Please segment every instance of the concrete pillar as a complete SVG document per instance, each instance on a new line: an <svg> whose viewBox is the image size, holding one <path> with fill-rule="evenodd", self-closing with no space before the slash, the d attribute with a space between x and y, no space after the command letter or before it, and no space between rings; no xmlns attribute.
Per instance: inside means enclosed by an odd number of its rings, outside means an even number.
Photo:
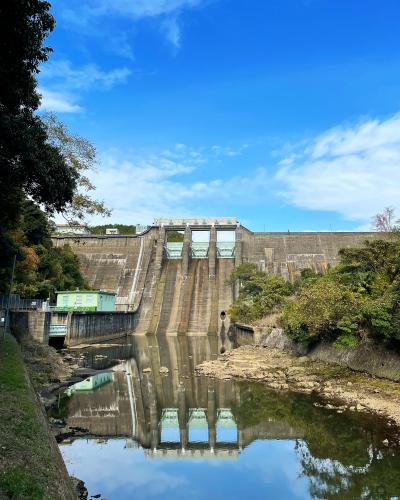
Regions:
<svg viewBox="0 0 400 500"><path fill-rule="evenodd" d="M149 399L149 406L150 428L150 439L151 447L153 450L157 449L160 441L160 430L158 414L158 410L156 396L153 385L151 381L149 376L146 376Z"/></svg>
<svg viewBox="0 0 400 500"><path fill-rule="evenodd" d="M242 251L243 253L243 251L242 230L240 225L239 224L236 228L235 233L235 266L237 266L241 264L243 260Z"/></svg>
<svg viewBox="0 0 400 500"><path fill-rule="evenodd" d="M244 431L238 428L237 431L237 443L240 451L241 450L242 450L244 446Z"/></svg>
<svg viewBox="0 0 400 500"><path fill-rule="evenodd" d="M182 277L186 277L188 273L189 265L190 261L191 241L192 234L191 236L191 230L189 226L186 226L184 236L183 246L182 253Z"/></svg>
<svg viewBox="0 0 400 500"><path fill-rule="evenodd" d="M217 252L216 245L217 235L215 226L212 226L210 230L210 236L208 253L209 265L209 277L211 278L215 278L216 270L216 264Z"/></svg>
<svg viewBox="0 0 400 500"><path fill-rule="evenodd" d="M164 254L165 238L166 237L165 232L165 228L160 226L157 241L156 251L155 264L155 277L157 282L159 278L161 273L162 262Z"/></svg>
<svg viewBox="0 0 400 500"><path fill-rule="evenodd" d="M239 224L236 228L235 233L235 267L239 266L243 261L243 249L242 232L241 227ZM239 295L239 283L235 282L233 286L233 294L234 300L237 300Z"/></svg>
<svg viewBox="0 0 400 500"><path fill-rule="evenodd" d="M215 450L216 442L216 400L215 391L213 387L209 387L208 390L207 413L208 429L208 437L209 445L211 450Z"/></svg>
<svg viewBox="0 0 400 500"><path fill-rule="evenodd" d="M188 421L186 398L186 393L185 386L181 383L178 388L178 418L180 433L180 439L181 447L184 451L187 447L188 443L188 434L187 419Z"/></svg>

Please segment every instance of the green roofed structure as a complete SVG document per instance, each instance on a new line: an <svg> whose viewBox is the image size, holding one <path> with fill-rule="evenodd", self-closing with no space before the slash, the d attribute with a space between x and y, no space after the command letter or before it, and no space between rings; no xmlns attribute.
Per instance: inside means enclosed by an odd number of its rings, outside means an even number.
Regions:
<svg viewBox="0 0 400 500"><path fill-rule="evenodd" d="M74 291L56 291L57 296L56 309L58 311L95 311L110 312L115 311L115 306L116 294L112 292L101 291L97 290L87 291L81 291L78 290Z"/></svg>

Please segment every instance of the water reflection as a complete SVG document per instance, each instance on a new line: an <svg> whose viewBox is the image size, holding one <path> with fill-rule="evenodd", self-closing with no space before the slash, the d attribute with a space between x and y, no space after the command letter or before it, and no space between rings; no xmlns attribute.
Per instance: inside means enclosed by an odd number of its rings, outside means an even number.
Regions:
<svg viewBox="0 0 400 500"><path fill-rule="evenodd" d="M69 425L86 428L101 438L101 442L80 440L62 445L62 451L72 472L88 482L92 493L102 492L108 499L117 498L156 498L160 495L173 498L239 498L246 496L261 498L397 498L400 493L400 480L397 473L400 466L400 452L383 445L382 441L391 429L375 418L350 412L341 414L314 405L314 398L306 395L276 392L258 384L229 381L220 381L194 376L193 368L197 364L216 355L221 345L212 337L165 336L161 341L155 337L138 337L133 340L134 357L119 363L110 374L111 380L95 390L82 392L76 391L64 401L62 411ZM168 375L160 374L160 367L168 367Z"/></svg>

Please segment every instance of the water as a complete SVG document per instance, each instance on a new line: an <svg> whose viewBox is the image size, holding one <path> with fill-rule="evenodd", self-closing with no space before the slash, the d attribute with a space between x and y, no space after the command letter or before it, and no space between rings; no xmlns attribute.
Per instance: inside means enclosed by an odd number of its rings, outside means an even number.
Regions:
<svg viewBox="0 0 400 500"><path fill-rule="evenodd" d="M113 371L68 393L61 402L59 413L71 425L85 428L97 436L90 439L76 439L59 445L69 472L84 480L91 496L99 493L108 500L139 499L302 499L306 498L375 499L400 498L400 449L385 446L382 442L394 429L375 417L348 411L341 414L315 405L318 401L315 396L277 392L260 384L230 381L218 381L195 376L193 369L201 361L215 357L220 347L209 337L170 337L158 340L153 337L137 337L126 345L93 348L85 351L86 365L104 369L113 365ZM160 375L159 370L161 366L169 368L168 376Z"/></svg>

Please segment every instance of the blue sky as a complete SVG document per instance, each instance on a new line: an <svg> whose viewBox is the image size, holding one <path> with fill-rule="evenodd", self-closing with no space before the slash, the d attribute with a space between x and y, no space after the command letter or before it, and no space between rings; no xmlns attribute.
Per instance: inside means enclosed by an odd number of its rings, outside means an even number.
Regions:
<svg viewBox="0 0 400 500"><path fill-rule="evenodd" d="M100 160L93 179L97 187L97 196L113 208L112 222L147 223L157 216L235 216L252 230L369 230L371 217L386 206L398 206L400 198L400 94L400 3L389 0L156 0L73 0L54 2L53 11L58 25L48 40L54 51L39 76L43 110L52 110L73 130L96 144Z"/></svg>

